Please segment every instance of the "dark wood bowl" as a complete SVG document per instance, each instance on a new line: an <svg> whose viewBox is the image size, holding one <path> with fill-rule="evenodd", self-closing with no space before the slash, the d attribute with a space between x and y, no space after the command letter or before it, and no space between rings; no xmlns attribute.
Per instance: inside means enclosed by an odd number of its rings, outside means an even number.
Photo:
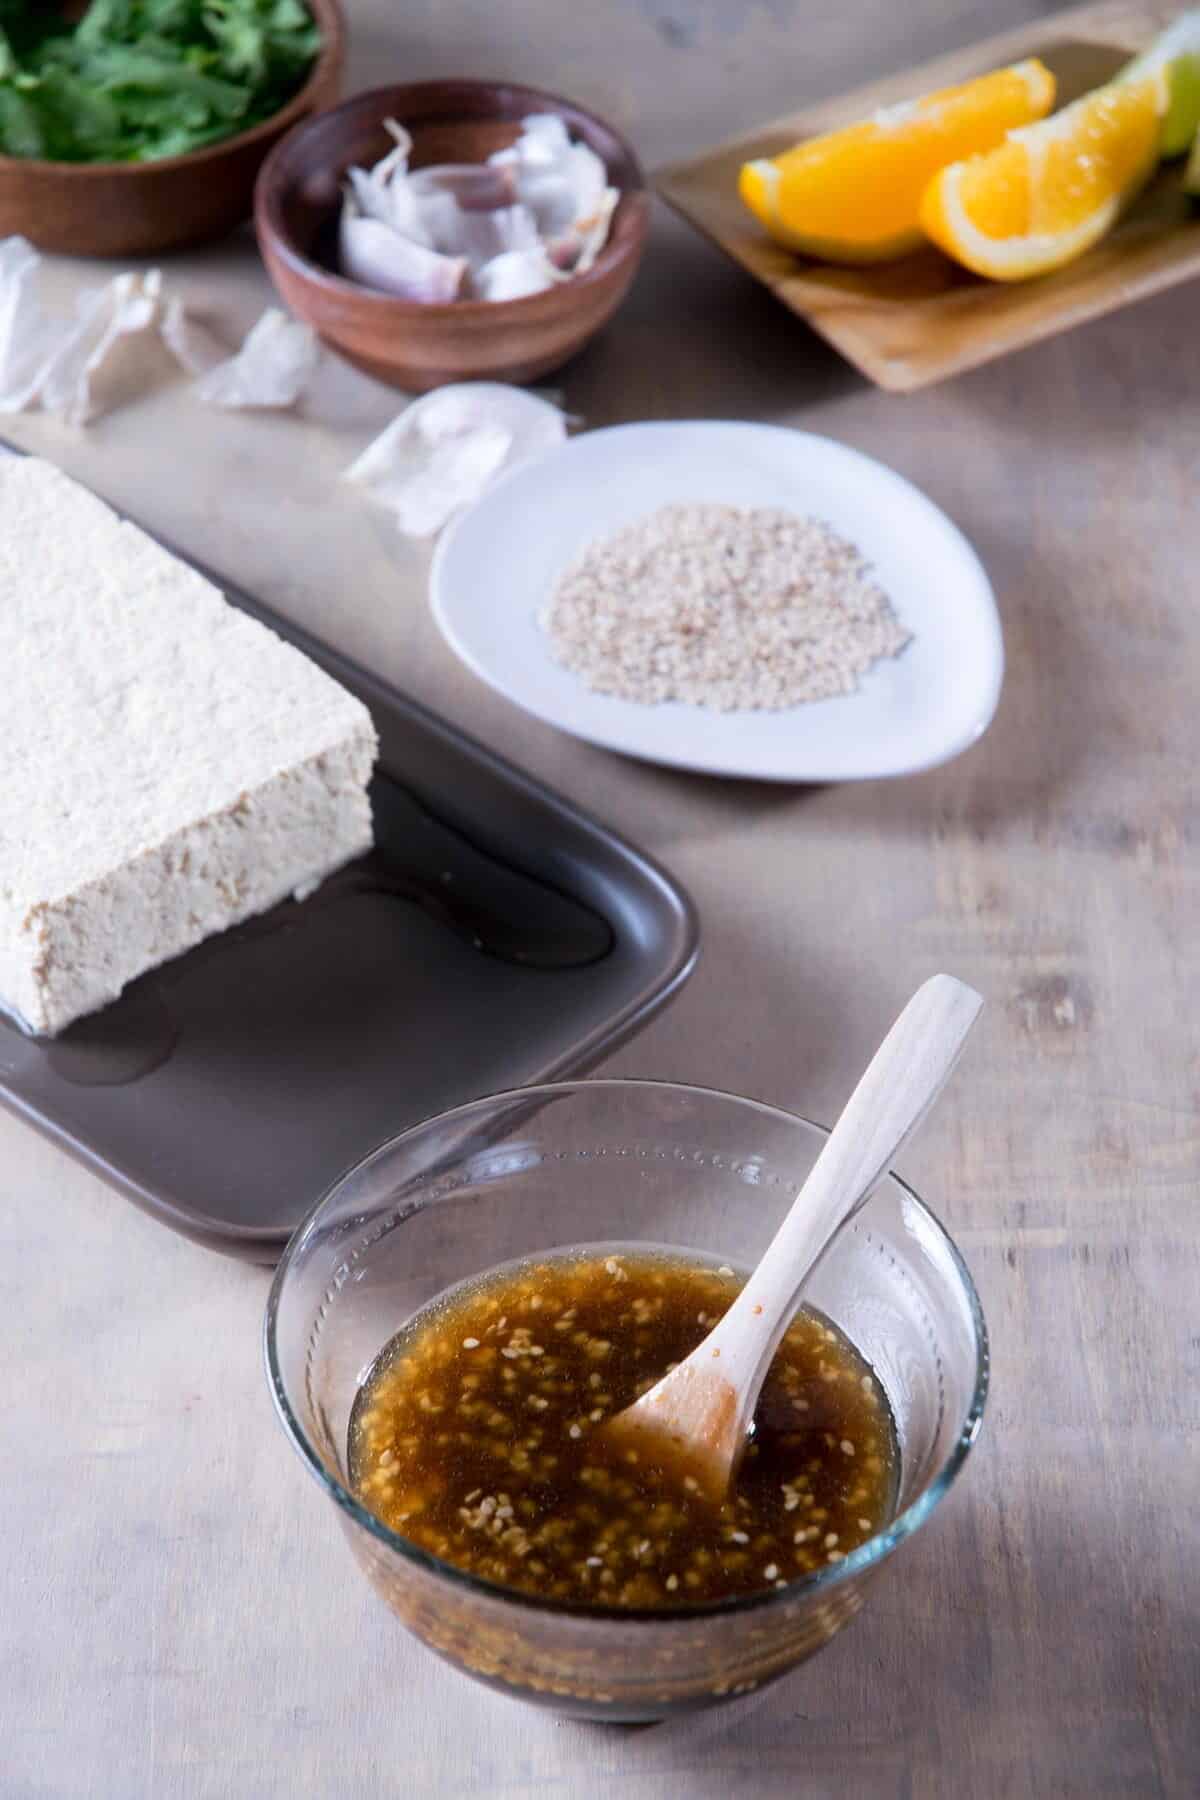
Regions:
<svg viewBox="0 0 1200 1800"><path fill-rule="evenodd" d="M568 101L532 88L482 81L427 81L372 90L296 127L263 164L256 191L255 216L260 249L281 299L348 360L384 382L415 392L471 378L528 382L560 366L605 324L626 294L643 252L649 204L641 168L631 147L610 125ZM620 196L607 243L591 270L550 290L514 301L418 304L372 290L337 273L336 231L343 179L349 165L372 165L392 146L383 121L392 117L409 129L414 141L413 164L478 162L515 140L525 114L554 112L601 157Z"/></svg>
<svg viewBox="0 0 1200 1800"><path fill-rule="evenodd" d="M0 237L21 234L43 249L85 256L146 256L226 235L252 214L255 177L270 149L299 121L336 101L340 87L346 35L340 0L306 0L323 36L322 46L305 85L280 112L248 130L184 155L141 163L65 163L0 156Z"/></svg>

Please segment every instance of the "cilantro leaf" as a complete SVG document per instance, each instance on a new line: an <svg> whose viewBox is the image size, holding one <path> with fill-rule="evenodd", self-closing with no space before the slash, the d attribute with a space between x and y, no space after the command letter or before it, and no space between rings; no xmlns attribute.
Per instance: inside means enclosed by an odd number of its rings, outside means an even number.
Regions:
<svg viewBox="0 0 1200 1800"><path fill-rule="evenodd" d="M64 31L61 16L37 0L0 0L0 154L78 161L139 161L181 154L254 125L276 113L302 85L321 46L321 35L302 0L93 0L74 30Z"/></svg>

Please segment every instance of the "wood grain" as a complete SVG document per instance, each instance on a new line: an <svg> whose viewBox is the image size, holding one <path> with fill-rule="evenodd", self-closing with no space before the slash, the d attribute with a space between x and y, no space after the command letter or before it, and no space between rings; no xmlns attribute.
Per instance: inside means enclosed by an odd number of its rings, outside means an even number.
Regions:
<svg viewBox="0 0 1200 1800"><path fill-rule="evenodd" d="M960 1487L897 1559L854 1626L790 1680L723 1713L635 1733L556 1723L467 1684L404 1638L355 1570L322 1498L277 1431L260 1366L265 1276L182 1243L9 1117L0 1118L0 1431L7 1454L0 1553L0 1790L7 1800L296 1800L297 1796L608 1800L1019 1800L1194 1796L1200 1788L1200 1325L1200 1096L1195 668L1200 667L1196 295L1181 288L898 402L862 380L740 270L664 211L657 215L639 281L607 331L563 374L564 402L591 427L642 417L746 416L823 431L885 460L927 490L976 543L997 589L1009 661L999 713L985 739L948 767L905 781L790 791L671 773L604 754L539 725L469 678L444 648L427 613L426 560L340 485L339 473L396 411L397 396L331 360L298 417L213 415L166 373L85 434L32 415L4 428L591 808L665 860L698 898L706 943L698 972L673 1007L610 1065L610 1072L697 1080L833 1118L908 992L941 967L972 983L989 1003L958 1075L902 1166L962 1245L982 1293L996 1360L985 1430ZM353 0L351 85L469 71L570 92L622 124L653 163L1030 14L1030 0L845 0L836 8L710 0L587 7ZM176 259L172 283L234 336L270 302L270 287L248 243ZM52 302L65 308L89 272L64 262L48 271Z"/></svg>
<svg viewBox="0 0 1200 1800"><path fill-rule="evenodd" d="M796 113L659 173L655 185L666 200L877 384L901 393L956 374L1200 275L1200 211L1182 191L1182 162L1167 163L1115 228L1086 255L1051 276L1012 285L977 279L933 249L876 268L840 268L796 256L771 242L747 213L737 194L738 171L745 160L776 155L803 138L868 116L881 107L950 85L1028 56L1039 55L1055 75L1060 105L1106 80L1178 10L1169 0L1129 4L1127 0L1076 7Z"/></svg>

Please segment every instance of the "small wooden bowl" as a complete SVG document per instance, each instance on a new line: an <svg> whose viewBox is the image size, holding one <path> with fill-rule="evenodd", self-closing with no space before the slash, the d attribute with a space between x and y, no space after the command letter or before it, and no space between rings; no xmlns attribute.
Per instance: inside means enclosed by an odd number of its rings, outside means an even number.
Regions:
<svg viewBox="0 0 1200 1800"><path fill-rule="evenodd" d="M262 168L256 191L255 214L259 245L272 279L286 305L351 362L384 382L415 392L471 378L529 382L560 366L604 325L622 300L638 267L647 230L648 200L641 168L631 147L610 125L568 101L529 87L464 80L415 83L368 91L297 127L272 153ZM411 131L415 164L480 162L519 136L519 121L530 113L555 113L602 158L619 196L608 241L592 269L552 289L515 301L418 304L369 289L338 274L336 245L342 181L349 165L370 166L393 146L383 121L392 117Z"/></svg>
<svg viewBox="0 0 1200 1800"><path fill-rule="evenodd" d="M255 178L270 149L300 120L335 102L340 87L346 35L340 0L306 0L324 40L306 83L282 110L251 129L184 155L141 163L66 163L0 156L0 237L21 234L43 249L85 256L145 256L226 235L252 213Z"/></svg>

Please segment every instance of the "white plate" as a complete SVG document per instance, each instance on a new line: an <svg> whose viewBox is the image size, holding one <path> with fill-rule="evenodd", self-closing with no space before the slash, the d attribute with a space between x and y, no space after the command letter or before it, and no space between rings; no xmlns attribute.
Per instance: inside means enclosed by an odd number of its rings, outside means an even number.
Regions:
<svg viewBox="0 0 1200 1800"><path fill-rule="evenodd" d="M431 577L433 613L449 645L478 676L528 712L580 738L636 757L717 774L784 781L826 781L904 775L944 762L975 742L993 718L1004 672L1002 638L992 590L978 557L961 533L925 495L886 466L831 439L782 428L738 422L632 424L589 432L503 479L449 528L436 550ZM862 549L914 640L898 658L880 663L863 678L858 693L775 712L719 712L675 702L651 706L594 693L554 661L537 618L564 572L585 546L665 504L686 501L782 507L823 519Z"/></svg>

